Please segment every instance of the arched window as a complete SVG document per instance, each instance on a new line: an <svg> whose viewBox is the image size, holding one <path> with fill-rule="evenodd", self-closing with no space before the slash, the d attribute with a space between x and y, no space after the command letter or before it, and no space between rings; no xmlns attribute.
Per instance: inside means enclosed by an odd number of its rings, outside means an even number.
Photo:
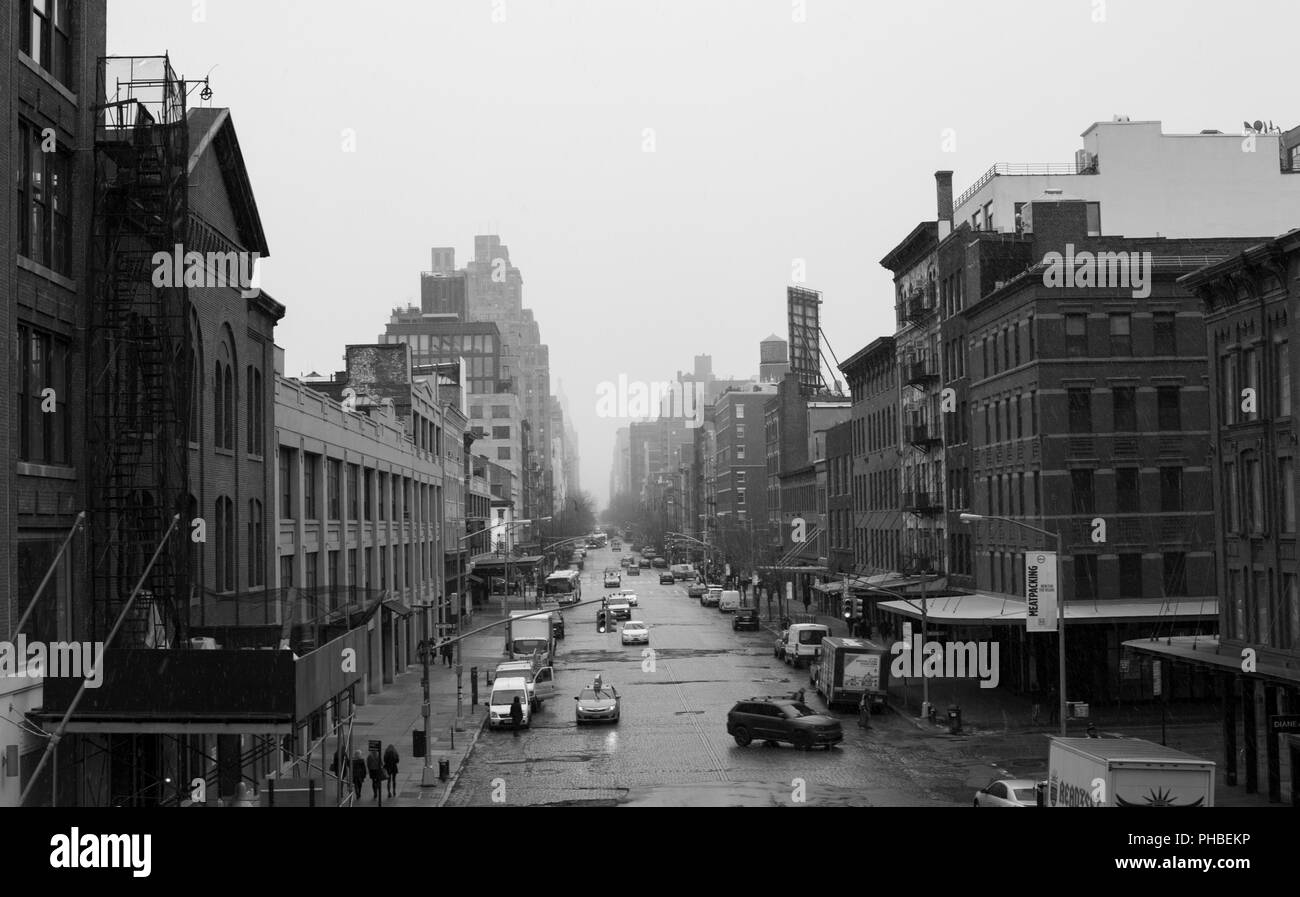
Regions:
<svg viewBox="0 0 1300 897"><path fill-rule="evenodd" d="M235 400L235 392L233 376L233 359L227 335L223 333L217 349L217 355L214 366L214 444L216 448L234 451L235 446L234 410Z"/></svg>
<svg viewBox="0 0 1300 897"><path fill-rule="evenodd" d="M187 512L187 518L184 522L185 536L190 546L190 567L191 595L201 595L203 589L206 584L203 576L204 566L204 542L193 542L194 525L201 515L198 499L192 494L188 497Z"/></svg>
<svg viewBox="0 0 1300 897"><path fill-rule="evenodd" d="M264 399L262 389L262 375L258 369L249 365L246 374L246 397L245 402L247 419L246 423L247 443L247 451L249 455L261 456L265 454L264 443Z"/></svg>
<svg viewBox="0 0 1300 897"><path fill-rule="evenodd" d="M264 538L262 503L253 498L249 503L248 538L249 574L248 583L250 587L262 586L266 584L265 570L266 556Z"/></svg>
<svg viewBox="0 0 1300 897"><path fill-rule="evenodd" d="M216 553L216 591L221 592L235 591L235 519L233 501L226 497L219 497L216 502L215 529Z"/></svg>

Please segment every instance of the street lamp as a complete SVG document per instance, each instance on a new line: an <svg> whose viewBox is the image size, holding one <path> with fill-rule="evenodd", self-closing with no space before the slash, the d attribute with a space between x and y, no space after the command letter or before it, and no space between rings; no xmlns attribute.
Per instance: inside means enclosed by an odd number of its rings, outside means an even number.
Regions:
<svg viewBox="0 0 1300 897"><path fill-rule="evenodd" d="M1060 731L1062 737L1067 736L1066 707L1066 687L1067 681L1066 668L1065 629L1066 620L1064 592L1060 574L1062 551L1062 537L1060 532L1054 532L1027 524L1011 518L998 516L967 513L960 513L960 522L964 524L988 520L1002 521L1054 539L1056 547L1056 593L1058 608L1058 663L1059 667L1058 696L1058 708Z"/></svg>

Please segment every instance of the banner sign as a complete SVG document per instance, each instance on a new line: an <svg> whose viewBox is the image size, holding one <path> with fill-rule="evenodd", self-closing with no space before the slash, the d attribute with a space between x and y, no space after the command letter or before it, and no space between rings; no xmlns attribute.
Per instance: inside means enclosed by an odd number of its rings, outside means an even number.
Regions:
<svg viewBox="0 0 1300 897"><path fill-rule="evenodd" d="M1057 582L1057 552L1038 552L1025 554L1025 574L1027 609L1027 633L1055 632L1057 628L1058 603Z"/></svg>

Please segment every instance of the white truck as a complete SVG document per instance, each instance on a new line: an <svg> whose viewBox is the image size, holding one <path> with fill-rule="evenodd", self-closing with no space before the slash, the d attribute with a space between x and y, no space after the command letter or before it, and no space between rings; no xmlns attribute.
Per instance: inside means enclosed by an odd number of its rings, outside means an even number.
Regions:
<svg viewBox="0 0 1300 897"><path fill-rule="evenodd" d="M531 660L540 667L550 665L554 657L555 641L554 629L550 614L524 615L537 612L523 611L512 612L510 621L506 624L505 653L511 660Z"/></svg>
<svg viewBox="0 0 1300 897"><path fill-rule="evenodd" d="M1215 792L1215 763L1171 748L1136 738L1111 738L1053 737L1049 749L1049 767L1045 806L1213 807Z"/></svg>

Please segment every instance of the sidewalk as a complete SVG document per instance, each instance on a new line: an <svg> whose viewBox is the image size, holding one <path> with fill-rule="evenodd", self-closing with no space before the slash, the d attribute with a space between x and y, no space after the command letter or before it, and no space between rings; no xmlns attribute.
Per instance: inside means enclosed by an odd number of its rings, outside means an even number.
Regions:
<svg viewBox="0 0 1300 897"><path fill-rule="evenodd" d="M395 746L401 758L394 797L389 797L385 781L382 806L441 806L447 798L486 721L486 712L481 702L486 698L485 673L502 661L502 633L499 629L466 640L461 647L462 685L462 714L457 718L457 679L454 668L448 667L439 659L430 665L430 737L428 743L434 786L422 787L424 759L412 756L412 732L423 727L422 665L417 662L396 677L380 694L367 696L367 704L356 709L352 746L365 754L370 739ZM468 625L471 630L502 619L497 601L491 609L481 608ZM354 807L376 807L368 779ZM479 705L472 703L471 668L478 666ZM446 783L436 779L440 760L447 760L450 772ZM519 598L513 599L511 609L518 609Z"/></svg>

